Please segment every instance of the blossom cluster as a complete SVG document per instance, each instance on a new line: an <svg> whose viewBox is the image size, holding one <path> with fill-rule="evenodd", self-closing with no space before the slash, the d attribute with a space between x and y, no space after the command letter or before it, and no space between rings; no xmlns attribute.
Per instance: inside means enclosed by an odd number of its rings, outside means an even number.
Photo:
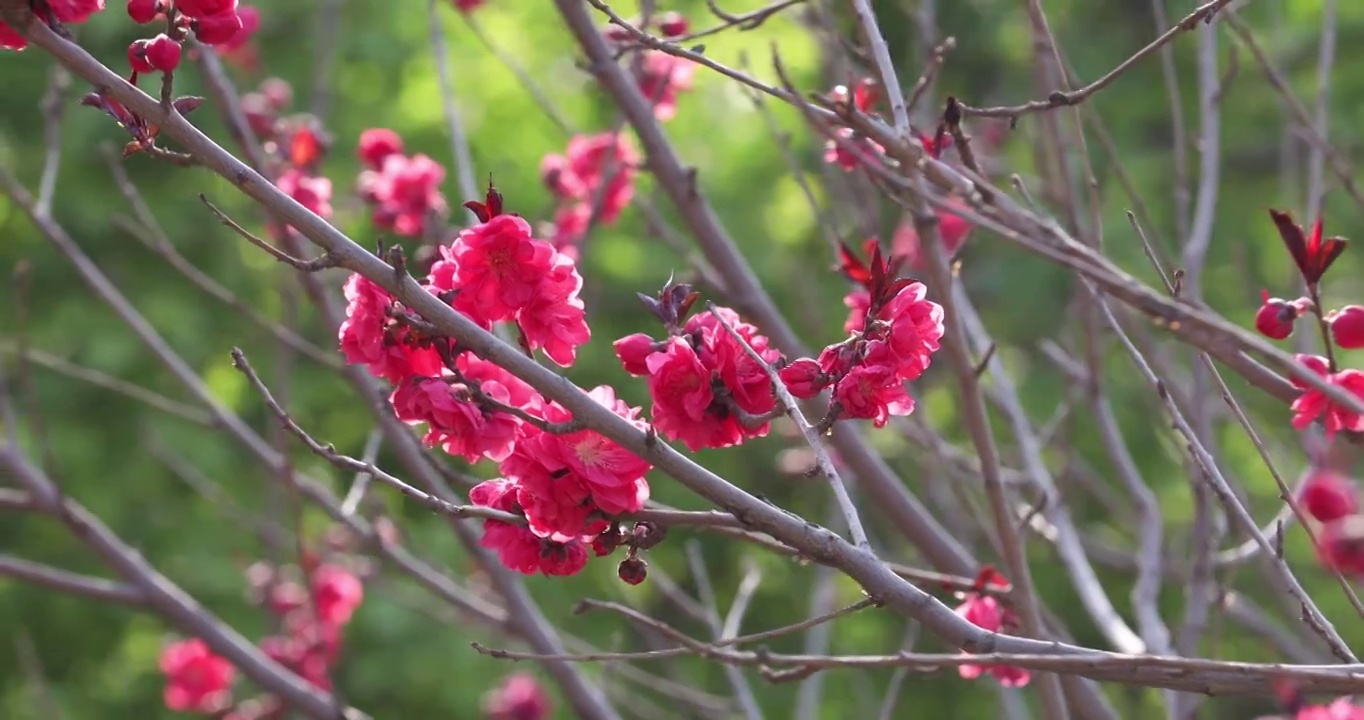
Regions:
<svg viewBox="0 0 1364 720"><path fill-rule="evenodd" d="M448 208L440 187L446 176L444 167L425 154L405 155L402 138L394 131L382 127L365 130L359 138L358 155L366 168L356 181L361 199L371 206L373 222L378 227L404 237L423 237L436 219L444 215Z"/></svg>
<svg viewBox="0 0 1364 720"><path fill-rule="evenodd" d="M1268 338L1282 340L1293 334L1297 320L1307 315L1315 316L1327 347L1326 356L1299 354L1294 358L1330 384L1364 400L1364 370L1338 367L1333 347L1344 350L1364 348L1364 306L1352 305L1329 311L1321 302L1321 280L1346 247L1346 241L1338 237L1324 238L1321 219L1317 220L1308 234L1289 214L1270 209L1270 215L1304 283L1307 295L1291 301L1271 296L1267 290L1262 292L1262 302L1254 317L1255 329ZM1342 431L1354 433L1364 432L1364 416L1334 402L1323 392L1295 376L1291 380L1301 393L1291 406L1293 427L1304 429L1320 419L1328 438Z"/></svg>
<svg viewBox="0 0 1364 720"><path fill-rule="evenodd" d="M776 407L769 370L749 353L750 348L769 365L780 362L781 354L768 346L768 339L728 308L719 308L686 318L697 297L687 285L669 285L655 298L646 298L648 305L669 332L662 341L645 334L629 335L614 342L615 351L625 370L632 375L647 378L652 403L651 416L653 428L666 439L680 441L692 450L732 447L769 432L771 415Z"/></svg>
<svg viewBox="0 0 1364 720"><path fill-rule="evenodd" d="M105 9L105 0L49 0L46 4L47 17L39 17L50 24L66 24L71 25L84 23L97 13ZM13 28L0 19L0 50L22 50L27 47L27 40Z"/></svg>
<svg viewBox="0 0 1364 720"><path fill-rule="evenodd" d="M561 252L578 259L578 245L592 226L613 224L633 199L635 177L640 159L627 137L619 132L607 132L594 135L575 135L569 142L564 154L548 154L541 162L541 178L559 203L553 219L552 242Z"/></svg>
<svg viewBox="0 0 1364 720"><path fill-rule="evenodd" d="M978 576L973 590L966 594L962 604L955 609L956 614L974 625L990 632L1013 633L1019 625L1015 612L993 595L984 591L990 588L1008 588L1008 581L991 567L985 566ZM1029 670L1013 666L964 664L959 666L959 675L965 679L976 679L987 673L1005 687L1024 687L1030 680Z"/></svg>
<svg viewBox="0 0 1364 720"><path fill-rule="evenodd" d="M809 398L826 389L832 389L831 417L872 420L875 427L883 427L892 416L910 415L915 405L904 384L918 378L930 365L932 355L940 349L944 328L942 307L926 298L927 288L922 283L895 276L902 260L883 258L878 244L868 242L869 262L864 264L847 246L841 247L844 274L865 289L865 297L853 308L854 316L848 320L849 338L824 348L817 358L798 358L780 371L781 379L797 398Z"/></svg>
<svg viewBox="0 0 1364 720"><path fill-rule="evenodd" d="M1317 552L1324 566L1352 577L1364 577L1364 515L1360 514L1357 486L1352 480L1340 472L1329 468L1315 467L1310 469L1302 480L1298 494L1298 502L1301 509L1321 524L1317 540Z"/></svg>
<svg viewBox="0 0 1364 720"><path fill-rule="evenodd" d="M696 65L689 60L655 49L641 49L627 60L626 67L632 74L640 94L653 108L655 118L662 123L676 118L678 95L692 88ZM659 15L646 24L637 22L632 24L638 29L647 32L654 30L665 40L676 41L688 34L689 22L677 12L667 12ZM621 54L631 49L635 39L627 29L613 24L602 30L603 37Z"/></svg>
<svg viewBox="0 0 1364 720"><path fill-rule="evenodd" d="M487 519L482 544L495 551L505 566L527 574L568 575L580 571L587 561L589 545L598 555L608 554L629 539L614 518L641 510L650 493L645 477L652 466L597 432L577 427L572 413L498 366L480 358L447 339L433 337L410 311L375 283L357 274L346 281L347 312L338 337L347 362L366 366L372 374L395 385L389 401L400 421L425 427L424 443L473 462L487 459L499 464L502 476L476 486L469 495L472 503L525 518L525 524ZM501 322L513 325L526 352L543 351L550 360L566 368L575 361L577 349L591 337L579 292L583 284L573 258L534 236L524 218L503 212L503 197L491 187L484 201L466 204L481 220L440 248L424 282L426 290L486 330ZM590 392L591 399L643 430L638 410L618 399L611 387L601 386ZM374 154L375 135L370 135L360 151ZM639 543L631 540L631 567L641 562L635 556Z"/></svg>
<svg viewBox="0 0 1364 720"><path fill-rule="evenodd" d="M277 567L260 561L247 569L247 579L254 601L274 616L278 630L257 643L265 655L324 692L332 689L331 671L341 656L343 630L363 601L364 591L361 576L367 572L366 563L351 552L346 539L332 533L328 540L333 557L325 563L311 553L304 553L304 568L296 566ZM266 695L234 702L232 690L237 671L229 661L214 654L201 638L187 638L164 647L159 665L166 678L163 700L172 711L210 715L227 720L277 720L286 716L288 708L277 696Z"/></svg>

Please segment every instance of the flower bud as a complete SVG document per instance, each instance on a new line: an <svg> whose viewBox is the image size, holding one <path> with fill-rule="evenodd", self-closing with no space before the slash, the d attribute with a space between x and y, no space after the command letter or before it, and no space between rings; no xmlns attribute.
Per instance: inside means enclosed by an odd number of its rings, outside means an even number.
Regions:
<svg viewBox="0 0 1364 720"><path fill-rule="evenodd" d="M1255 316L1255 328L1263 335L1272 339L1281 340L1290 336L1293 332L1294 322L1300 313L1298 308L1293 304L1278 298L1271 298L1266 291L1262 291L1263 302Z"/></svg>
<svg viewBox="0 0 1364 720"><path fill-rule="evenodd" d="M637 333L619 339L614 344L614 349L626 372L636 376L643 376L648 374L646 363L648 357L658 351L654 339L646 334Z"/></svg>
<svg viewBox="0 0 1364 720"><path fill-rule="evenodd" d="M674 11L671 11L664 14L659 21L659 29L663 36L669 38L677 37L687 33L689 26L686 20L681 14Z"/></svg>
<svg viewBox="0 0 1364 720"><path fill-rule="evenodd" d="M160 34L147 43L145 54L148 64L154 69L166 73L173 72L178 66L181 59L182 51L181 44L164 34Z"/></svg>
<svg viewBox="0 0 1364 720"><path fill-rule="evenodd" d="M1358 509L1356 489L1350 481L1338 473L1324 469L1313 469L1303 484L1299 494L1299 504L1314 518L1322 522L1331 522L1356 513Z"/></svg>
<svg viewBox="0 0 1364 720"><path fill-rule="evenodd" d="M1343 349L1355 349L1364 348L1364 307L1357 305L1349 305L1333 313L1329 319L1331 334L1336 344Z"/></svg>
<svg viewBox="0 0 1364 720"><path fill-rule="evenodd" d="M128 0L127 11L131 19L138 24L144 24L152 22L160 12L158 0Z"/></svg>
<svg viewBox="0 0 1364 720"><path fill-rule="evenodd" d="M155 71L147 57L146 52L150 41L145 39L140 39L129 45L127 52L128 60L133 71L140 74L146 74Z"/></svg>
<svg viewBox="0 0 1364 720"><path fill-rule="evenodd" d="M808 358L799 358L779 371L779 377L794 397L802 399L813 397L828 384L829 379L815 360Z"/></svg>
<svg viewBox="0 0 1364 720"><path fill-rule="evenodd" d="M642 559L636 556L628 557L619 564L618 569L618 575L621 580L631 585L638 585L644 581L647 577L647 563Z"/></svg>
<svg viewBox="0 0 1364 720"><path fill-rule="evenodd" d="M231 42L243 28L242 18L234 11L217 14L199 17L195 22L193 27L197 38L202 42L209 45L218 45Z"/></svg>
<svg viewBox="0 0 1364 720"><path fill-rule="evenodd" d="M1364 516L1352 515L1327 524L1323 529L1319 537L1320 546L1319 551L1321 560L1328 568L1339 571L1347 576L1358 577L1364 574Z"/></svg>

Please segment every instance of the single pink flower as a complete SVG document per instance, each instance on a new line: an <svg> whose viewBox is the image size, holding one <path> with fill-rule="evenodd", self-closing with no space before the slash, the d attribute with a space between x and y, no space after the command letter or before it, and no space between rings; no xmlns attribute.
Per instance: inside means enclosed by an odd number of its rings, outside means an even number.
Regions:
<svg viewBox="0 0 1364 720"><path fill-rule="evenodd" d="M907 416L914 410L915 403L905 390L893 367L877 364L856 366L840 379L834 388L833 397L841 409L841 417L852 419L871 419L876 428L884 427L891 416Z"/></svg>
<svg viewBox="0 0 1364 720"><path fill-rule="evenodd" d="M315 601L318 618L321 622L337 626L346 624L363 600L363 586L359 579L347 569L336 565L324 564L312 572L311 584L313 597Z"/></svg>
<svg viewBox="0 0 1364 720"><path fill-rule="evenodd" d="M1001 632L1015 625L1016 621L1011 612L1001 604L995 597L978 593L969 593L962 605L954 611L962 618L990 632ZM1023 687L1030 681L1030 673L1024 669L1010 666L965 664L958 667L959 675L965 679L975 679L988 672L1004 687Z"/></svg>
<svg viewBox="0 0 1364 720"><path fill-rule="evenodd" d="M167 684L164 693L164 701L168 709L179 712L211 713L226 707L230 701L230 690L235 677L235 669L229 661L215 655L202 640L195 638L172 644L163 649L160 659L160 668L167 677Z"/></svg>
<svg viewBox="0 0 1364 720"><path fill-rule="evenodd" d="M1291 404L1293 414L1292 425L1299 429L1306 428L1319 418L1323 419L1326 434L1329 438L1339 431L1364 432L1364 415L1350 411L1331 402L1322 391L1311 387L1296 376L1290 379L1303 393ZM1326 360L1320 357L1299 354L1293 357L1332 384L1364 400L1364 371L1349 369L1331 374Z"/></svg>
<svg viewBox="0 0 1364 720"><path fill-rule="evenodd" d="M348 363L366 365L371 374L396 384L412 377L433 377L441 374L444 364L435 349L411 343L407 328L395 327L386 312L398 304L385 290L359 274L353 274L346 282L344 289L347 300L346 317L338 331L340 347Z"/></svg>
<svg viewBox="0 0 1364 720"><path fill-rule="evenodd" d="M384 128L371 128L362 132L359 138L357 148L357 156L369 167L376 170L381 168L385 159L392 155L402 155L404 147L402 139L395 131Z"/></svg>
<svg viewBox="0 0 1364 720"><path fill-rule="evenodd" d="M486 694L483 701L483 710L486 720L548 720L552 707L547 695L533 676L523 673L517 673L506 677L500 686Z"/></svg>
<svg viewBox="0 0 1364 720"><path fill-rule="evenodd" d="M522 421L511 414L482 407L475 402L464 385L450 383L440 378L414 378L400 384L394 391L390 400L398 418L409 424L427 424L427 432L422 440L429 446L440 446L449 454L461 457L470 462L476 462L484 457L497 461L505 460L517 438ZM501 383L491 380L479 383L483 393L498 402L510 405L511 393Z"/></svg>
<svg viewBox="0 0 1364 720"><path fill-rule="evenodd" d="M563 434L531 429L502 464L503 474L518 483L518 501L525 510L532 529L539 535L557 540L598 534L606 523L587 523L587 514L596 509L607 517L633 512L642 508L649 495L649 487L644 477L653 466L595 431L585 430ZM611 387L599 386L588 394L597 402L643 430L645 424L637 418L639 410L617 399ZM544 407L544 419L551 423L565 423L572 419L572 414L554 402Z"/></svg>
<svg viewBox="0 0 1364 720"><path fill-rule="evenodd" d="M528 350L542 349L551 360L562 367L572 366L576 358L576 349L590 340L590 330L586 321L585 305L578 295L583 283L572 258L557 252L553 254L551 267L539 278L528 301L517 312L515 321L523 334Z"/></svg>
<svg viewBox="0 0 1364 720"><path fill-rule="evenodd" d="M487 222L462 231L452 247L451 255L457 266L455 282L458 293L453 305L472 317L494 322L509 320L535 297L542 277L553 268L556 252L548 243L533 238L529 224L519 216L503 214L493 217Z"/></svg>
<svg viewBox="0 0 1364 720"><path fill-rule="evenodd" d="M484 524L484 535L479 545L495 552L504 566L527 575L538 573L554 576L576 575L585 565L587 560L586 548L577 540L558 542L541 538L524 526L488 519ZM523 510L517 502L518 486L514 481L499 478L482 483L470 490L470 499L473 504L519 514Z"/></svg>
<svg viewBox="0 0 1364 720"><path fill-rule="evenodd" d="M637 79L639 89L645 100L653 105L656 119L663 123L676 117L678 93L691 90L696 67L692 61L655 50L642 53L642 69Z"/></svg>
<svg viewBox="0 0 1364 720"><path fill-rule="evenodd" d="M895 367L896 374L902 381L910 381L919 377L930 364L932 355L940 349L940 341L945 331L943 308L936 303L926 300L927 288L921 283L915 282L904 287L878 313L878 319L889 325L885 338L888 347L897 360Z"/></svg>

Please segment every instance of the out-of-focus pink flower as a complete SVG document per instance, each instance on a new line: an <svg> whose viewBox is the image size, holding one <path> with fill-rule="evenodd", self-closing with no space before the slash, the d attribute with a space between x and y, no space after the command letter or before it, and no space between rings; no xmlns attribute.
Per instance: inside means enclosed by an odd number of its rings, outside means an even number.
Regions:
<svg viewBox="0 0 1364 720"><path fill-rule="evenodd" d="M357 182L360 196L373 205L373 221L379 227L407 237L419 237L425 233L428 214L443 213L447 208L445 199L439 188L445 177L445 168L423 153L409 157L396 151L385 155L377 170L367 170L361 173Z"/></svg>
<svg viewBox="0 0 1364 720"><path fill-rule="evenodd" d="M337 565L325 564L318 567L312 574L311 585L319 621L337 626L346 624L363 600L363 586L359 579L350 571Z"/></svg>
<svg viewBox="0 0 1364 720"><path fill-rule="evenodd" d="M839 166L846 172L851 172L869 161L878 162L884 155L885 149L877 143L856 133L851 128L840 128L834 131L839 140L831 139L826 142L824 159L826 163Z"/></svg>
<svg viewBox="0 0 1364 720"><path fill-rule="evenodd" d="M1352 482L1344 476L1332 470L1321 468L1312 468L1303 482L1298 499L1304 510L1320 522L1330 522L1354 514L1358 511L1357 490Z"/></svg>
<svg viewBox="0 0 1364 720"><path fill-rule="evenodd" d="M623 133L607 132L593 135L576 135L570 140L564 155L547 155L542 162L542 177L548 186L561 200L587 204L589 215L595 205L600 202L599 221L605 224L613 223L632 199L634 190L634 179L640 158Z"/></svg>
<svg viewBox="0 0 1364 720"><path fill-rule="evenodd" d="M289 168L279 175L276 184L280 190L291 197L313 213L325 219L329 219L334 211L331 204L332 190L332 183L327 177L319 175L309 175L296 168Z"/></svg>
<svg viewBox="0 0 1364 720"><path fill-rule="evenodd" d="M648 50L641 55L642 67L637 79L639 89L644 98L653 105L655 116L660 122L666 122L676 117L678 93L691 90L696 67L692 61L655 50Z"/></svg>
<svg viewBox="0 0 1364 720"><path fill-rule="evenodd" d="M977 592L968 593L963 603L955 611L960 617L989 632L1000 632L1016 626L1016 620L1010 610L1002 605L996 597ZM1030 681L1030 673L1023 668L999 665L985 665L964 664L959 667L959 675L965 679L975 679L987 672L1005 687L1023 687ZM992 576L989 582L993 584L1002 584L1001 579L990 569L981 575Z"/></svg>
<svg viewBox="0 0 1364 720"><path fill-rule="evenodd" d="M974 226L962 217L947 211L938 211L936 215L938 220L938 233L946 257L950 259L959 251L969 237ZM897 229L892 240L892 256L902 259L906 266L916 269L923 269L926 259L917 230L911 222L906 222ZM959 207L967 207L960 200L953 199L947 204Z"/></svg>
<svg viewBox="0 0 1364 720"><path fill-rule="evenodd" d="M547 695L533 676L523 673L508 675L500 686L489 692L483 700L483 710L486 720L548 720L552 707Z"/></svg>
<svg viewBox="0 0 1364 720"><path fill-rule="evenodd" d="M1325 524L1318 538L1319 545L1318 550L1322 563L1328 568L1337 570L1348 576L1357 578L1364 577L1364 515L1351 515Z"/></svg>
<svg viewBox="0 0 1364 720"><path fill-rule="evenodd" d="M359 138L357 149L358 157L369 167L378 171L383 165L383 161L391 155L402 154L404 147L402 139L395 131L385 128L371 128L362 132Z"/></svg>
<svg viewBox="0 0 1364 720"><path fill-rule="evenodd" d="M172 644L163 649L160 659L160 668L167 678L164 701L168 709L179 712L211 713L226 707L230 700L230 690L235 677L235 670L229 661L215 655L202 640L195 638Z"/></svg>

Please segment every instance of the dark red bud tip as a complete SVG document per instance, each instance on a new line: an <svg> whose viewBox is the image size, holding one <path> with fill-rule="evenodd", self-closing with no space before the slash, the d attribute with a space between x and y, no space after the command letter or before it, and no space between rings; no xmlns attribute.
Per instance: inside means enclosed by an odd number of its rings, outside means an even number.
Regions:
<svg viewBox="0 0 1364 720"><path fill-rule="evenodd" d="M623 581L631 585L640 585L647 577L647 564L643 559L636 557L628 557L618 565L618 577Z"/></svg>
<svg viewBox="0 0 1364 720"><path fill-rule="evenodd" d="M483 202L472 200L464 203L464 207L474 213L481 223L489 222L493 218L503 214L503 195L496 190L491 180Z"/></svg>
<svg viewBox="0 0 1364 720"><path fill-rule="evenodd" d="M1343 349L1355 349L1364 348L1364 306L1350 305L1335 312L1328 318L1332 337L1337 346Z"/></svg>

